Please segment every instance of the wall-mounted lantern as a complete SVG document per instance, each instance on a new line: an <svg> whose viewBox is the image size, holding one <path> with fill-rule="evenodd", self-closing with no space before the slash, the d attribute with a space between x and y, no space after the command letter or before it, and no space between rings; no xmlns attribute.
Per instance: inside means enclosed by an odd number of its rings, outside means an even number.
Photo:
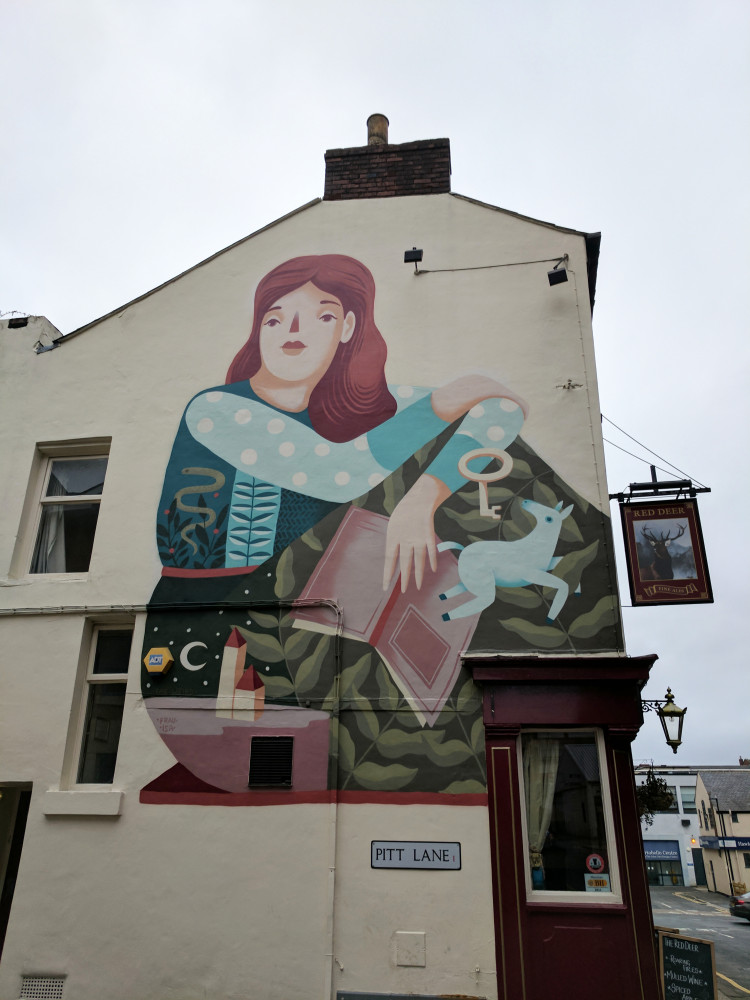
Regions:
<svg viewBox="0 0 750 1000"><path fill-rule="evenodd" d="M664 700L642 700L641 704L643 712L655 711L659 717L667 743L672 749L675 754L682 741L682 733L684 717L687 709L678 707L674 701L674 696L668 686Z"/></svg>

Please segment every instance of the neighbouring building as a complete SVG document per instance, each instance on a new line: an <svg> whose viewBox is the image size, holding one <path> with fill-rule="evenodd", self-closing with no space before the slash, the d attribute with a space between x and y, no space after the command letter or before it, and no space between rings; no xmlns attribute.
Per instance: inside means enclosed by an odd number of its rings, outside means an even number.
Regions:
<svg viewBox="0 0 750 1000"><path fill-rule="evenodd" d="M696 800L700 829L700 843L703 851L709 888L728 895L739 892L745 892L750 884L750 768L731 768L724 770L700 770L696 785Z"/></svg>
<svg viewBox="0 0 750 1000"><path fill-rule="evenodd" d="M705 878L702 862L697 814L695 803L695 788L698 769L688 766L653 766L653 773L665 781L672 796L672 802L668 809L655 812L649 825L642 819L641 825L647 874L650 885L705 885ZM643 785L652 766L646 764L635 767L636 785Z"/></svg>
<svg viewBox="0 0 750 1000"><path fill-rule="evenodd" d="M655 812L651 823L641 822L647 873L650 885L707 885L707 880L701 843L701 828L696 801L696 784L699 773L712 772L731 772L741 770L736 767L673 765L653 765L645 763L635 767L636 785L643 785L650 770L665 781L672 796L672 802L668 809Z"/></svg>
<svg viewBox="0 0 750 1000"><path fill-rule="evenodd" d="M0 323L0 617L3 653L0 740L1 906L0 997L128 1000L205 997L281 998L460 995L511 1000L561 996L655 1000L660 993L629 746L643 721L639 697L654 657L624 654L591 331L600 237L537 221L451 192L448 139L389 144L385 118L372 116L367 146L327 151L325 195L65 338L41 316Z"/></svg>

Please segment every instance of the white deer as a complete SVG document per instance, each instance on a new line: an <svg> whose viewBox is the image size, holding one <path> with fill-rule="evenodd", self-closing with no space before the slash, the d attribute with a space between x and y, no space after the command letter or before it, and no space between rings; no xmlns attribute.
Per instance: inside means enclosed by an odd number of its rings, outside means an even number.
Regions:
<svg viewBox="0 0 750 1000"><path fill-rule="evenodd" d="M438 551L452 549L461 550L458 560L458 572L461 582L440 596L443 601L467 591L474 595L473 599L442 615L442 619L447 621L476 614L488 607L495 599L496 586L514 588L535 584L556 589L556 593L547 615L547 622L554 621L568 598L569 588L566 582L550 572L563 557L554 555L563 520L572 512L573 504L562 510L562 501L552 509L529 499L521 501L522 508L533 516L537 523L528 535L516 541L486 541L476 542L464 547L452 541L438 544Z"/></svg>

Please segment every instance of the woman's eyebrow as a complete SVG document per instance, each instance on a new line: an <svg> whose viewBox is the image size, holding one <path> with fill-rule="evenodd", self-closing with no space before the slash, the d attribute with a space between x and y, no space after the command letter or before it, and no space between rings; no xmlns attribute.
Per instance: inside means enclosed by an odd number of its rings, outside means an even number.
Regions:
<svg viewBox="0 0 750 1000"><path fill-rule="evenodd" d="M283 310L281 305L276 305L271 307L270 306L267 312L274 311L279 311Z"/></svg>
<svg viewBox="0 0 750 1000"><path fill-rule="evenodd" d="M332 305L341 307L341 303L337 300L320 300L320 305L327 304L332 304Z"/></svg>

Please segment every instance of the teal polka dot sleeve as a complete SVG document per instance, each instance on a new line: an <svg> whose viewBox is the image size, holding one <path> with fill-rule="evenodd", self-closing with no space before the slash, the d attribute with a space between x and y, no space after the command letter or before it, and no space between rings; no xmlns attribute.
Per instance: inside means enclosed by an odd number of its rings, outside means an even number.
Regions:
<svg viewBox="0 0 750 1000"><path fill-rule="evenodd" d="M240 471L281 487L324 500L344 503L367 492L448 426L432 410L430 388L396 387L393 391L399 407L394 416L366 434L344 443L330 442L290 414L279 411L259 401L224 390L210 390L195 397L188 406L185 417L191 436ZM476 447L506 448L520 430L524 418L518 405L507 399L490 399L473 408L462 421L455 435L427 470L455 491L466 481L457 470L459 457Z"/></svg>

